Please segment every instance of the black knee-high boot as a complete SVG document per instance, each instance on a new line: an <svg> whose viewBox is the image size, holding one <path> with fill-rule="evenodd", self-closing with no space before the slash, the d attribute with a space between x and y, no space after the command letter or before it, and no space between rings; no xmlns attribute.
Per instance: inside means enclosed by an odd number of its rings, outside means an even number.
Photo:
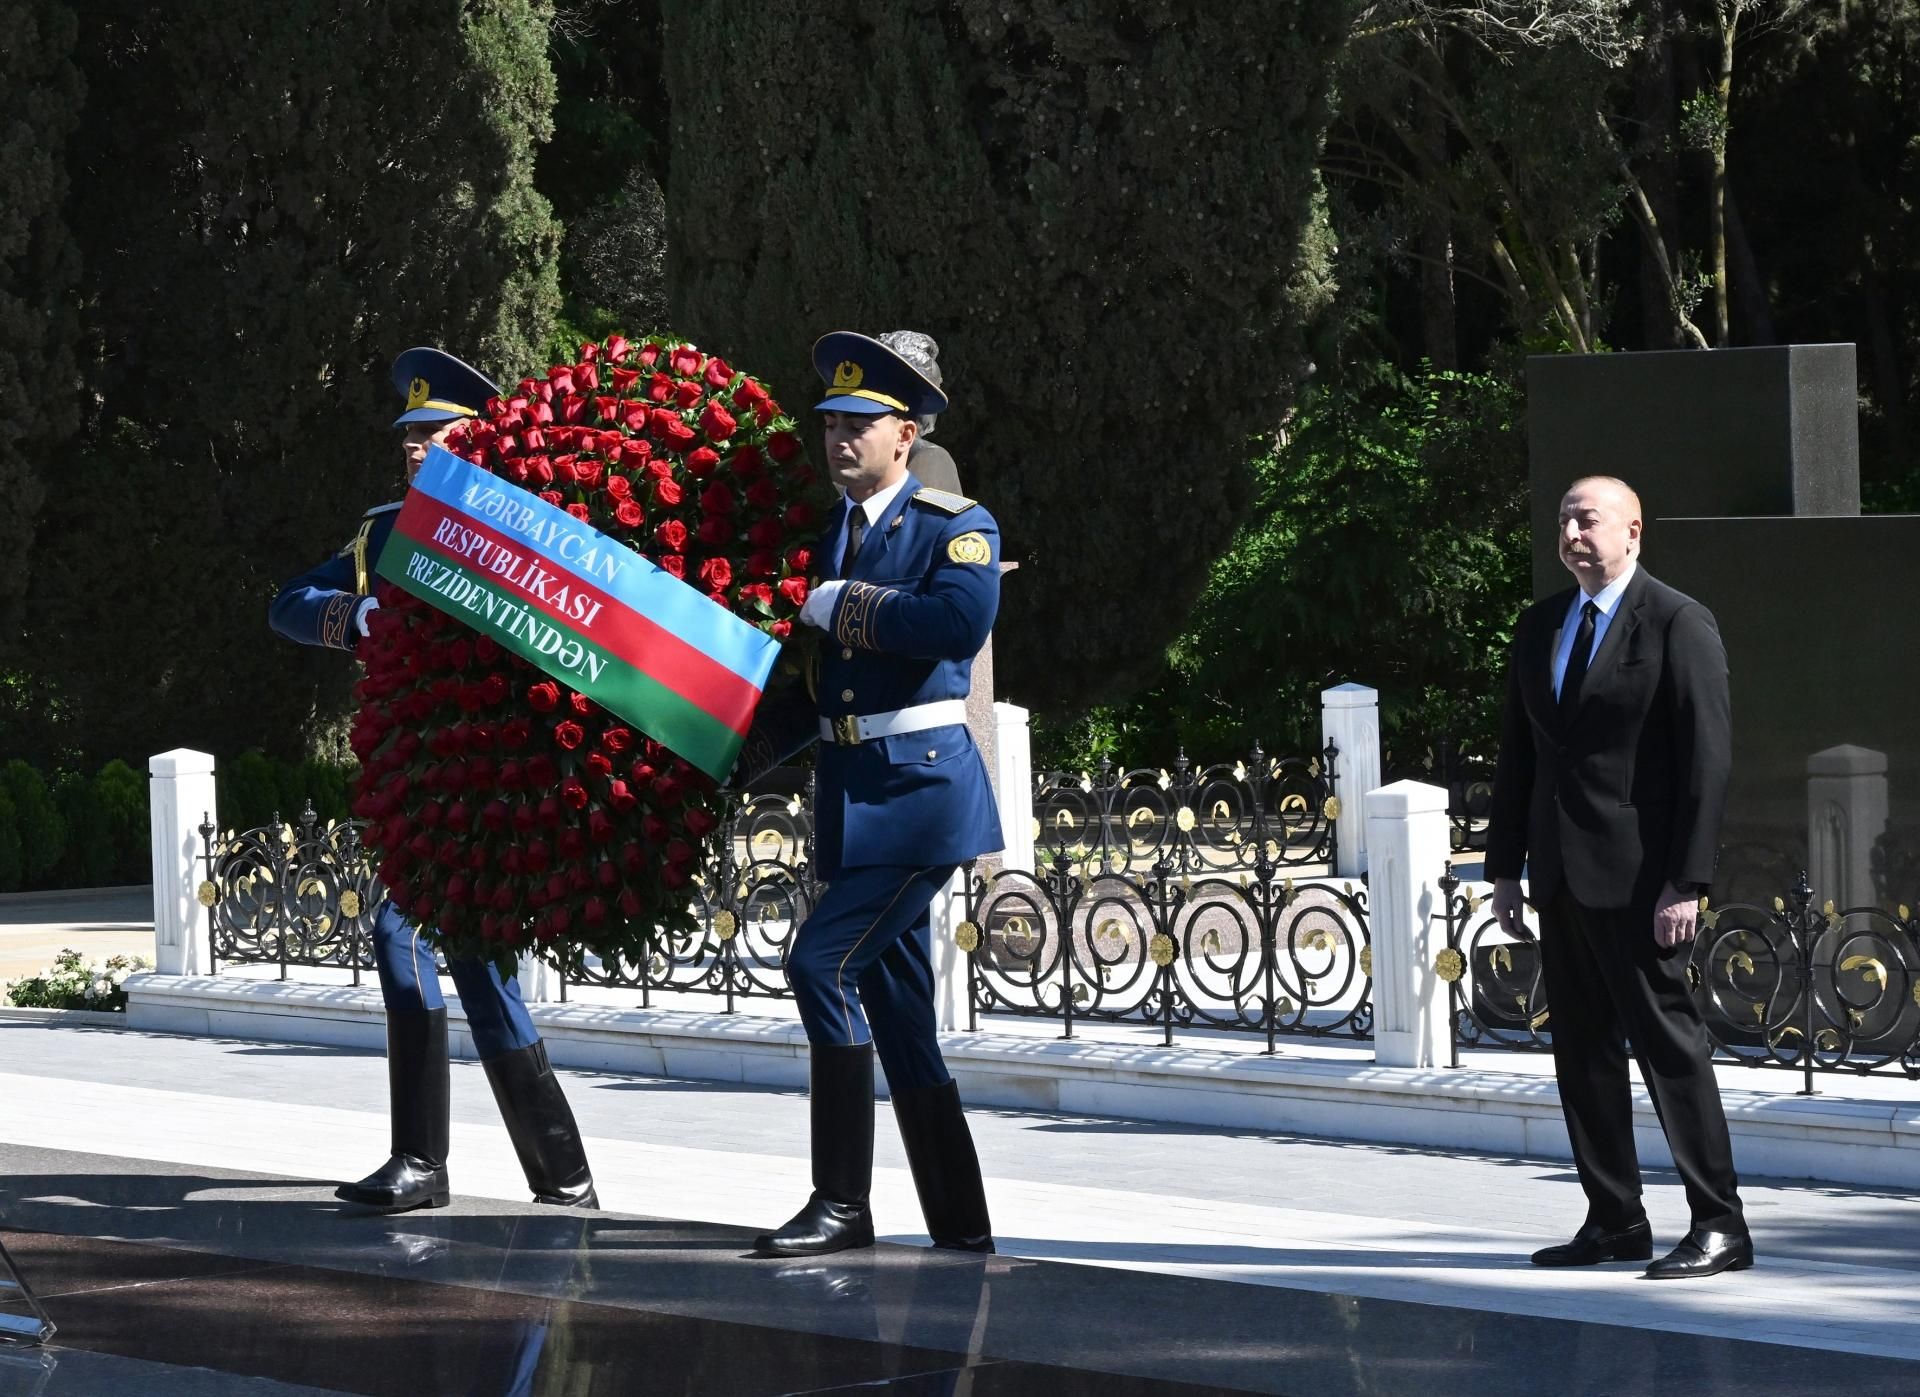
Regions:
<svg viewBox="0 0 1920 1397"><path fill-rule="evenodd" d="M536 1203L595 1209L599 1206L580 1133L563 1091L551 1068L544 1042L482 1060L483 1067Z"/></svg>
<svg viewBox="0 0 1920 1397"><path fill-rule="evenodd" d="M445 1008L429 1010L387 1010L391 1138L391 1157L381 1168L358 1182L339 1186L335 1195L345 1201L394 1212L424 1207L445 1207L451 1199L447 1165L450 1130L448 1045Z"/></svg>
<svg viewBox="0 0 1920 1397"><path fill-rule="evenodd" d="M780 1230L756 1238L756 1248L763 1253L782 1256L817 1255L873 1245L874 1235L869 1200L871 1186L874 1119L873 1053L870 1044L853 1047L813 1045L811 1049L811 1150L813 1193L805 1206Z"/></svg>
<svg viewBox="0 0 1920 1397"><path fill-rule="evenodd" d="M961 1105L957 1084L950 1080L942 1086L904 1089L893 1093L892 1103L927 1226L934 1247L988 1253L995 1251L981 1173L974 1145Z"/></svg>

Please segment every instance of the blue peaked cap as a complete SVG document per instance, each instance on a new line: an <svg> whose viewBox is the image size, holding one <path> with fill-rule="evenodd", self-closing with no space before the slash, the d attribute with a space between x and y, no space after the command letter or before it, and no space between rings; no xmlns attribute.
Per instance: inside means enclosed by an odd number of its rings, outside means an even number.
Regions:
<svg viewBox="0 0 1920 1397"><path fill-rule="evenodd" d="M936 414L948 408L947 395L896 353L873 338L853 332L841 331L823 335L812 348L813 364L829 391L829 396L815 405L816 410L876 415L896 413L912 417Z"/></svg>
<svg viewBox="0 0 1920 1397"><path fill-rule="evenodd" d="M418 423L437 423L478 416L488 400L501 394L499 387L477 370L441 350L430 347L415 347L402 352L393 362L390 378L407 406L393 424L396 428Z"/></svg>

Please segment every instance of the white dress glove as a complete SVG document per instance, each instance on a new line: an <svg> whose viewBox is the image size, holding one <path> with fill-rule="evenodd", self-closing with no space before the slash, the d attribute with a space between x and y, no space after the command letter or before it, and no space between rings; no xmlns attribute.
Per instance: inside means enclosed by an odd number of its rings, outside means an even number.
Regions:
<svg viewBox="0 0 1920 1397"><path fill-rule="evenodd" d="M359 635L364 638L369 635L368 618L373 611L379 609L379 603L376 598L366 597L355 610L354 622Z"/></svg>
<svg viewBox="0 0 1920 1397"><path fill-rule="evenodd" d="M800 614L800 622L823 630L830 629L838 594L845 584L844 580L830 580L822 582L810 592Z"/></svg>

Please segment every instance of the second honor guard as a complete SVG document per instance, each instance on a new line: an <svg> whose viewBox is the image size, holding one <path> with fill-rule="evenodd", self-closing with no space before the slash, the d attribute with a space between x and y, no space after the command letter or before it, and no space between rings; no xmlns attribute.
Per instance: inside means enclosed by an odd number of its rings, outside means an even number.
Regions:
<svg viewBox="0 0 1920 1397"><path fill-rule="evenodd" d="M438 982L434 951L389 901L375 911L372 942L387 1021L392 1157L370 1176L336 1190L344 1200L394 1212L449 1203L449 1058L445 1003ZM596 1209L598 1203L578 1128L515 982L503 981L493 966L479 959L449 959L447 969L460 997L474 1044L536 1202ZM398 502L369 510L351 542L332 558L284 585L269 608L272 629L298 643L353 651L367 631L367 616L379 605L372 594L377 561L400 509ZM409 483L425 460L426 452L500 393L496 385L461 361L434 348L413 348L397 357L391 374L406 408L393 425L405 432L402 447Z"/></svg>
<svg viewBox="0 0 1920 1397"><path fill-rule="evenodd" d="M816 550L823 580L808 597L801 620L825 631L815 702L790 691L763 704L732 781L737 786L810 741L818 740L815 872L828 885L789 950L788 975L810 1043L812 1196L788 1223L756 1241L765 1255L809 1255L870 1246L875 1051L883 1067L929 1233L937 1247L989 1252L994 1249L980 1170L959 1097L936 1041L930 903L962 864L1003 847L995 798L965 719L972 663L993 628L1000 588L998 529L988 511L969 499L923 485L906 467L920 417L946 407L945 393L889 348L863 335L837 331L815 344L813 360L829 391L821 403L827 468L846 496Z"/></svg>

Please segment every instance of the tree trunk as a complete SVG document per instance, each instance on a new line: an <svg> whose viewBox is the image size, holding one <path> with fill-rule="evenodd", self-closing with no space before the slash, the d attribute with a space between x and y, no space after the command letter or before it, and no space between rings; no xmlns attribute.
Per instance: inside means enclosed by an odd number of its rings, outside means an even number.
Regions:
<svg viewBox="0 0 1920 1397"><path fill-rule="evenodd" d="M1434 367L1445 372L1458 369L1453 237L1449 214L1437 201L1428 204L1419 233L1421 318L1424 348ZM1427 164L1434 169L1446 167L1447 124L1445 114L1431 96L1419 94L1418 135L1423 144Z"/></svg>
<svg viewBox="0 0 1920 1397"><path fill-rule="evenodd" d="M1649 33L1634 86L1634 116L1645 138L1643 148L1635 153L1640 185L1657 229L1676 228L1678 216L1674 154L1675 121L1678 99L1674 79L1673 27L1669 0L1651 0L1646 8ZM1643 248L1638 264L1643 348L1654 350L1691 347L1692 342L1681 326L1672 299L1671 263L1678 250L1664 242L1664 234L1655 234L1663 239L1657 257L1653 248Z"/></svg>
<svg viewBox="0 0 1920 1397"><path fill-rule="evenodd" d="M1709 206L1709 239L1713 286L1714 346L1726 347L1731 343L1729 289L1727 271L1727 151L1735 38L1740 11L1740 0L1719 0L1719 55L1714 89L1717 123L1710 147L1712 167Z"/></svg>

